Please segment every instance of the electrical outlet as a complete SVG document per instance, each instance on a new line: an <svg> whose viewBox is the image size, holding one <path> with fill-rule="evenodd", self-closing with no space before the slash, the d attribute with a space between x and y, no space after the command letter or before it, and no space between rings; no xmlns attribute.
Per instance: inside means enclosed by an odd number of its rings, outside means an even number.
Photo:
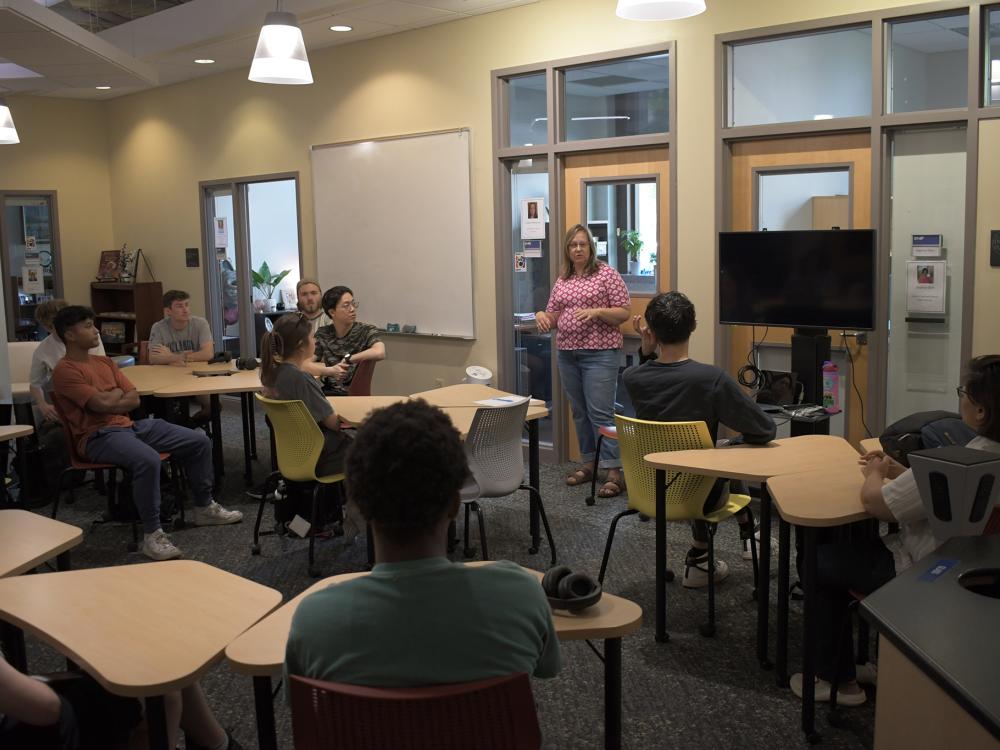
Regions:
<svg viewBox="0 0 1000 750"><path fill-rule="evenodd" d="M435 378L435 387L438 388L443 388L444 386L444 380L441 378Z"/></svg>

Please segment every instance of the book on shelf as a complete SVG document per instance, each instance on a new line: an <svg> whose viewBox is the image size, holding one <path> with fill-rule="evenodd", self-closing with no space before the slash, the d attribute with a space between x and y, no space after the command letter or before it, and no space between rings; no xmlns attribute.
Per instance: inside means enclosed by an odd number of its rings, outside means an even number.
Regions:
<svg viewBox="0 0 1000 750"><path fill-rule="evenodd" d="M125 342L125 326L124 322L117 322L107 321L102 324L100 328L100 334L103 341L110 344L120 344Z"/></svg>
<svg viewBox="0 0 1000 750"><path fill-rule="evenodd" d="M136 312L120 311L111 311L109 312L103 312L95 314L97 318L106 319L131 320L136 320Z"/></svg>

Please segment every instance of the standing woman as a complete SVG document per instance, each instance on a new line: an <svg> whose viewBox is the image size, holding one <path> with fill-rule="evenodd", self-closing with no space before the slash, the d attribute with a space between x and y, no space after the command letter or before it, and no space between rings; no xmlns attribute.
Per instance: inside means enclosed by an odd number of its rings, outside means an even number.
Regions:
<svg viewBox="0 0 1000 750"><path fill-rule="evenodd" d="M619 351L624 343L619 326L630 317L630 298L626 285L618 272L596 258L596 244L587 226L577 224L569 229L564 240L563 269L553 288L545 311L538 312L535 316L540 333L557 328L558 365L562 384L570 401L581 454L581 466L566 478L566 485L575 486L590 482L598 428L614 425L613 414L619 364ZM599 497L613 497L619 495L624 485L617 441L604 440L598 468L607 469L606 480L598 492Z"/></svg>

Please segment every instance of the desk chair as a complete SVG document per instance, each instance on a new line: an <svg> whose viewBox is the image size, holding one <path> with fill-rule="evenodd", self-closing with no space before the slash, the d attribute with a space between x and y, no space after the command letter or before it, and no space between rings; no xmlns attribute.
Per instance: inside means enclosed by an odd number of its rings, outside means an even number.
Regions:
<svg viewBox="0 0 1000 750"><path fill-rule="evenodd" d="M378 360L365 360L357 364L352 380L348 387L348 396L371 396L371 383L375 366Z"/></svg>
<svg viewBox="0 0 1000 750"><path fill-rule="evenodd" d="M112 464L91 462L80 456L65 416L63 398L53 391L50 395L64 433L71 465L63 469L58 478L52 504L51 518L56 519L62 490L67 476L71 478L76 471L92 471L95 477L102 477L105 470L109 472L107 491L109 506L116 501L121 502L118 493L117 471L121 471L124 477L130 472L123 468ZM186 524L184 512L182 472L180 467L168 452L159 452L160 462L167 462L170 467L170 475L181 519L174 522L174 528L183 528ZM133 552L138 551L138 541L137 512L132 498L126 498L132 533L132 541L128 546L128 551ZM69 490L72 503L73 484L70 483ZM102 522L95 519L94 524Z"/></svg>
<svg viewBox="0 0 1000 750"><path fill-rule="evenodd" d="M317 750L331 748L350 748L354 750L463 750L472 747L482 750L536 750L541 747L541 735L528 675L521 673L460 684L404 688L375 688L327 682L293 675L289 677L294 746L299 750Z"/></svg>
<svg viewBox="0 0 1000 750"><path fill-rule="evenodd" d="M465 509L464 554L468 559L474 555L474 549L469 545L470 513L473 509L477 514L483 560L488 559L488 553L484 518L478 499L502 497L521 489L529 491L537 504L551 551L551 564L556 565L556 549L538 489L524 483L524 463L522 441L522 433L529 402L526 398L522 403L496 408L477 408L463 448L472 474L461 490L461 498Z"/></svg>
<svg viewBox="0 0 1000 750"><path fill-rule="evenodd" d="M147 340L139 342L138 365L150 365L149 348L149 341Z"/></svg>
<svg viewBox="0 0 1000 750"><path fill-rule="evenodd" d="M655 471L643 459L648 454L668 451L713 448L713 443L705 422L658 422L635 419L616 414L615 419L624 471L628 485L628 508L612 519L598 580L603 584L617 525L621 518L639 513L656 519ZM668 521L702 520L709 524L708 566L709 576L708 597L709 619L698 629L703 636L712 636L715 632L715 584L714 537L717 524L745 509L750 512L748 495L730 494L724 506L708 515L703 514L704 504L716 480L712 477L677 472L667 478L666 512ZM754 572L754 589L757 583L757 566L756 543L751 534L751 548Z"/></svg>
<svg viewBox="0 0 1000 750"><path fill-rule="evenodd" d="M263 407L272 426L278 470L267 479L266 486L273 486L279 476L290 482L305 482L313 485L311 512L312 526L309 531L308 570L310 576L319 577L319 571L314 562L315 524L317 517L319 491L322 486L342 483L345 477L343 473L317 477L315 473L315 467L323 448L324 440L321 429L300 400L278 400L268 398L258 393L254 396ZM264 509L269 493L263 491L259 501L251 551L253 555L260 555L260 528Z"/></svg>

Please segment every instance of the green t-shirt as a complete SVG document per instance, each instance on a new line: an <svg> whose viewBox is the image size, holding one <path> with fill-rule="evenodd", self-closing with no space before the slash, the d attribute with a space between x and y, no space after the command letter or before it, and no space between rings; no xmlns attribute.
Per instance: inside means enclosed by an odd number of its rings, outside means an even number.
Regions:
<svg viewBox="0 0 1000 750"><path fill-rule="evenodd" d="M393 687L459 683L523 672L539 677L554 677L560 669L560 653L549 606L538 581L511 561L502 561L472 568L440 557L405 562L376 564L370 575L335 584L304 599L294 614L285 656L286 685L288 674L359 685Z"/></svg>

